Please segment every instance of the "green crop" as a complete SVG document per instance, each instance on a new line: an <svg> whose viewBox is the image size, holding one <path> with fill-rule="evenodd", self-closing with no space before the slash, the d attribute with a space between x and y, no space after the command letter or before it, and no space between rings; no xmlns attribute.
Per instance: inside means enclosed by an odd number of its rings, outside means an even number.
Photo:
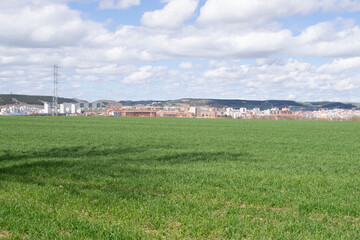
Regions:
<svg viewBox="0 0 360 240"><path fill-rule="evenodd" d="M0 239L210 239L360 239L360 122L274 121L217 119L119 118L81 117L0 117Z"/></svg>

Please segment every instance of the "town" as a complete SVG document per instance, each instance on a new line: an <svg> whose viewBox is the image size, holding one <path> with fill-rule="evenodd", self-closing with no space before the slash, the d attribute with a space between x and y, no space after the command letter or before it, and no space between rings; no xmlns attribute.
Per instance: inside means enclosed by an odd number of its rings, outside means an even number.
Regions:
<svg viewBox="0 0 360 240"><path fill-rule="evenodd" d="M211 119L220 118L245 119L263 119L286 120L317 120L340 121L355 121L360 120L360 110L342 109L321 109L314 111L307 111L295 106L290 106L282 108L275 107L268 109L263 109L257 108L249 109L242 107L237 109L231 108L220 108L205 106L191 106L187 104L166 105L162 106L155 103L147 104L139 104L131 106L122 105L121 103L117 103L116 106L110 106L106 103L96 102L64 103L55 105L50 102L44 102L44 107L24 106L16 106L16 105L0 107L0 115L20 115L57 116L89 116L124 117L163 117L186 118L207 118Z"/></svg>

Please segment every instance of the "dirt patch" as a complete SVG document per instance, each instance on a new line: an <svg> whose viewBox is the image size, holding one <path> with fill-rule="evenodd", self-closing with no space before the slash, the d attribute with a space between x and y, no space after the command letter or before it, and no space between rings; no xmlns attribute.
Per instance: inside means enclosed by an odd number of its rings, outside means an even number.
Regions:
<svg viewBox="0 0 360 240"><path fill-rule="evenodd" d="M145 230L145 233L148 234L156 234L160 232L157 230Z"/></svg>
<svg viewBox="0 0 360 240"><path fill-rule="evenodd" d="M87 216L88 216L88 212L86 210L82 209L81 212L82 215Z"/></svg>
<svg viewBox="0 0 360 240"><path fill-rule="evenodd" d="M6 238L10 237L10 232L9 231L0 229L0 238Z"/></svg>
<svg viewBox="0 0 360 240"><path fill-rule="evenodd" d="M240 206L241 209L249 208L259 210L264 210L278 212L286 212L289 210L285 208L266 207L258 206L254 205L250 205L242 204Z"/></svg>
<svg viewBox="0 0 360 240"><path fill-rule="evenodd" d="M349 216L344 216L345 221L346 220L350 220L352 221L359 222L360 220L360 218Z"/></svg>
<svg viewBox="0 0 360 240"><path fill-rule="evenodd" d="M61 230L63 231L58 231L58 234L62 236L69 236L70 234L65 231Z"/></svg>
<svg viewBox="0 0 360 240"><path fill-rule="evenodd" d="M181 226L182 224L179 222L176 222L168 224L168 227L171 228L177 228Z"/></svg>
<svg viewBox="0 0 360 240"><path fill-rule="evenodd" d="M309 220L317 221L321 221L325 218L327 218L322 214L318 214L313 216L308 217Z"/></svg>

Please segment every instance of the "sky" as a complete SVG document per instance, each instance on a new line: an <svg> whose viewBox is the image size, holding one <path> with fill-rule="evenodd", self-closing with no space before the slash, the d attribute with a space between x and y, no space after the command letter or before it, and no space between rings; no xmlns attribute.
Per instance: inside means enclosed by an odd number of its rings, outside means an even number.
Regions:
<svg viewBox="0 0 360 240"><path fill-rule="evenodd" d="M123 100L163 100L185 98L212 98L223 99L325 101L360 102L360 0L50 0L0 0L0 94L52 95L53 65L59 64L59 96L95 101L100 99Z"/></svg>

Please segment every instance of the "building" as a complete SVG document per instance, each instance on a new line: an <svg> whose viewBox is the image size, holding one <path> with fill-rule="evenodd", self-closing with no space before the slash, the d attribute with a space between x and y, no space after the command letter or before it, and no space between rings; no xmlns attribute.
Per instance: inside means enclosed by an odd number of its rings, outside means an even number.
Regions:
<svg viewBox="0 0 360 240"><path fill-rule="evenodd" d="M69 103L63 103L61 104L60 105L60 114L64 114L72 112L71 111L71 105L73 104Z"/></svg>
<svg viewBox="0 0 360 240"><path fill-rule="evenodd" d="M205 110L201 110L198 115L197 117L202 118L216 118L217 116L216 117L216 112L214 111Z"/></svg>
<svg viewBox="0 0 360 240"><path fill-rule="evenodd" d="M71 112L70 110L71 114L75 114L77 111L77 105L75 104L71 104Z"/></svg>
<svg viewBox="0 0 360 240"><path fill-rule="evenodd" d="M125 117L156 117L156 111L152 111L132 110L120 110L108 109L107 114L108 112L108 116Z"/></svg>
<svg viewBox="0 0 360 240"><path fill-rule="evenodd" d="M46 114L50 114L50 103L46 102L44 102L44 108L43 113Z"/></svg>

